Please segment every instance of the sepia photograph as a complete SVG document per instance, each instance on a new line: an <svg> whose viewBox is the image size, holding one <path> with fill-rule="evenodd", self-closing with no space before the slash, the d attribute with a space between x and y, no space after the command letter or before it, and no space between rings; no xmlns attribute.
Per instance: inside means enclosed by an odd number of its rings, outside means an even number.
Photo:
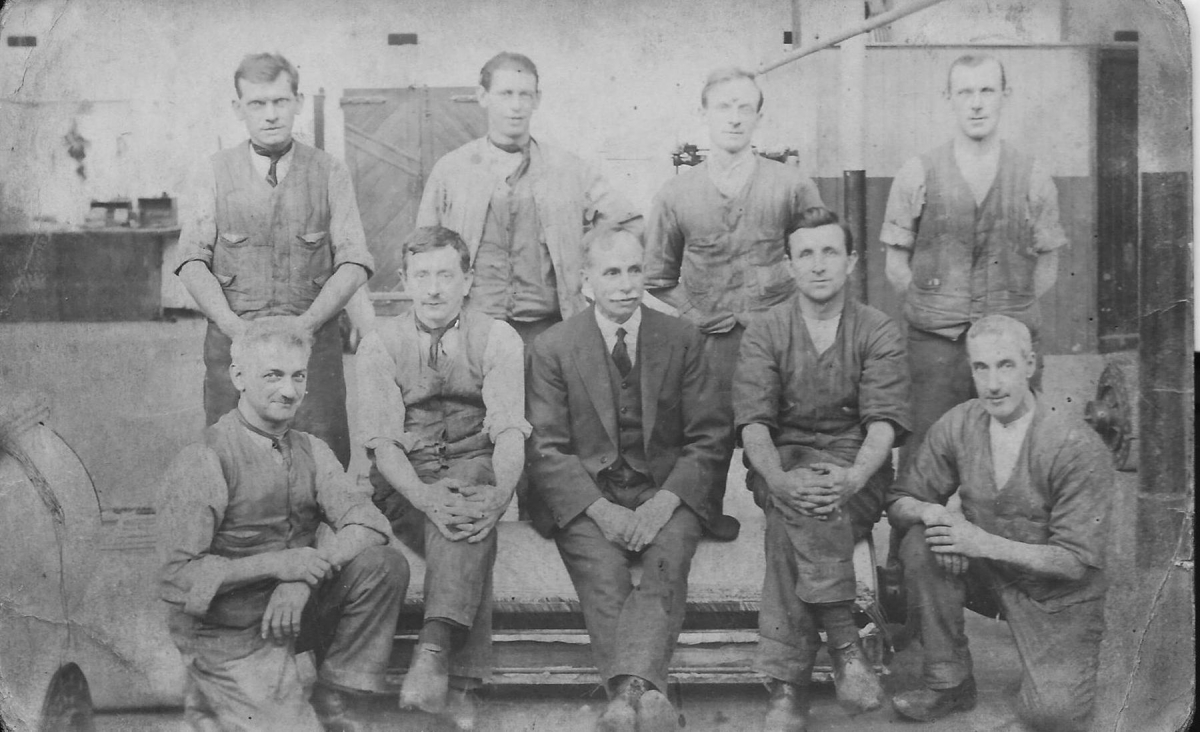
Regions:
<svg viewBox="0 0 1200 732"><path fill-rule="evenodd" d="M576 732L1173 732L1191 728L1196 704L1193 71L1195 0L7 0L0 5L0 732Z"/></svg>

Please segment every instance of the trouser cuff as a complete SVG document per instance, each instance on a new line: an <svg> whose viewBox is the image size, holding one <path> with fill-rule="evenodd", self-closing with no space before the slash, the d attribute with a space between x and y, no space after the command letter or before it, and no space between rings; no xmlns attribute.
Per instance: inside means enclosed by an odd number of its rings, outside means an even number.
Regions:
<svg viewBox="0 0 1200 732"><path fill-rule="evenodd" d="M924 682L929 689L942 690L958 686L971 676L971 670L965 664L952 662L943 662L926 665L923 674Z"/></svg>
<svg viewBox="0 0 1200 732"><path fill-rule="evenodd" d="M810 683L813 669L815 665L817 648L791 645L775 639L760 636L757 647L753 667L755 671L785 682L804 685Z"/></svg>
<svg viewBox="0 0 1200 732"><path fill-rule="evenodd" d="M386 693L388 690L383 673L334 668L327 663L323 663L318 672L318 682L340 688L348 691L374 693Z"/></svg>

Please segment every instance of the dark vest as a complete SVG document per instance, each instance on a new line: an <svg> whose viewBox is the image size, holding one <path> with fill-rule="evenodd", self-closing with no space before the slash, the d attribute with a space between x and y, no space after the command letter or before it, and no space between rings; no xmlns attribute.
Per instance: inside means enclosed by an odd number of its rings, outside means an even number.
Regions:
<svg viewBox="0 0 1200 732"><path fill-rule="evenodd" d="M204 442L218 457L228 491L228 502L224 517L214 536L210 550L212 554L232 559L314 545L316 531L322 519L316 491L316 467L309 435L291 429L283 439L290 446L291 458L290 468L275 459L240 422L234 410L203 431ZM204 620L223 626L245 628L260 622L277 582L271 578L216 595Z"/></svg>
<svg viewBox="0 0 1200 732"><path fill-rule="evenodd" d="M618 443L619 459L611 470L618 471L627 466L643 476L650 477L650 472L645 450L640 372L642 360L640 356L627 377L622 378L610 354L606 361L616 409L618 433Z"/></svg>
<svg viewBox="0 0 1200 732"><path fill-rule="evenodd" d="M407 455L414 468L433 464L448 465L451 460L491 454L492 444L484 426L486 410L482 395L485 353L494 319L468 308L461 312L458 327L458 347L454 355L441 358L437 370L423 362L421 345L414 314L410 313L379 329L381 339L396 365L396 383L402 392L406 410L404 430L419 437L421 443Z"/></svg>
<svg viewBox="0 0 1200 732"><path fill-rule="evenodd" d="M240 316L299 315L309 307L333 272L333 251L330 241L330 208L328 198L328 181L332 158L323 152L295 141L288 175L273 189L251 164L252 153L246 144L220 151L212 159L216 185L216 238L211 269L223 288L229 307Z"/></svg>
<svg viewBox="0 0 1200 732"><path fill-rule="evenodd" d="M973 322L988 314L1006 314L1024 322L1036 332L1040 319L1034 292L1034 270L1037 260L1029 200L1029 182L1033 159L1003 142L995 179L982 204L977 205L971 189L958 169L952 142L922 155L926 185L926 199L911 260L913 279L906 297L905 314L910 326L956 339Z"/></svg>

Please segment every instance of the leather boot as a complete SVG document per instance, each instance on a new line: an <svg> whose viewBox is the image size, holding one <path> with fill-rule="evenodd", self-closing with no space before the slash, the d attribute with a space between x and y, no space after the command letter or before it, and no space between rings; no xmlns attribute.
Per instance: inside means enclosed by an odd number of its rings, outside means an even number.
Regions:
<svg viewBox="0 0 1200 732"><path fill-rule="evenodd" d="M647 690L647 684L645 680L635 676L626 676L618 682L614 693L597 723L596 732L637 732L637 708L642 696Z"/></svg>
<svg viewBox="0 0 1200 732"><path fill-rule="evenodd" d="M811 699L808 687L773 679L769 682L770 694L766 716L762 728L763 732L806 732Z"/></svg>
<svg viewBox="0 0 1200 732"><path fill-rule="evenodd" d="M922 689L896 694L892 700L893 707L902 717L921 722L930 722L935 721L955 712L967 711L974 708L976 701L976 687L973 677L969 677L957 686L942 690Z"/></svg>
<svg viewBox="0 0 1200 732"><path fill-rule="evenodd" d="M474 692L468 689L449 689L445 714L459 732L473 732L476 728L478 716L478 701Z"/></svg>
<svg viewBox="0 0 1200 732"><path fill-rule="evenodd" d="M318 682L314 687L310 701L316 713L319 720L327 732L358 732L366 730L366 724L353 713L351 695Z"/></svg>
<svg viewBox="0 0 1200 732"><path fill-rule="evenodd" d="M834 679L838 702L849 714L855 714L874 711L882 707L885 697L876 674L866 661L860 642L856 641L840 648L830 650L834 667Z"/></svg>
<svg viewBox="0 0 1200 732"><path fill-rule="evenodd" d="M637 726L638 732L675 732L679 727L679 716L675 708L665 694L651 687L641 697L637 706Z"/></svg>
<svg viewBox="0 0 1200 732"><path fill-rule="evenodd" d="M441 713L446 706L449 680L449 660L447 651L431 644L419 643L415 649L412 661L403 682L399 699L399 705L402 709L413 708L435 714Z"/></svg>

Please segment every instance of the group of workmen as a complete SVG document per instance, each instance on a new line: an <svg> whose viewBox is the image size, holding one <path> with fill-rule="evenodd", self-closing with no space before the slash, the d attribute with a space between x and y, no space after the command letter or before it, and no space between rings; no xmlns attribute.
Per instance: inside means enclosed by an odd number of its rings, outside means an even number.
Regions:
<svg viewBox="0 0 1200 732"><path fill-rule="evenodd" d="M483 65L477 94L489 132L442 157L429 175L412 236L401 245L410 312L376 322L362 289L373 271L348 170L340 161L291 137L302 102L296 69L279 54L248 55L234 74L233 110L249 131L249 142L218 152L204 166L182 231L180 276L209 321L204 345L206 430L176 458L163 482L161 595L169 607L169 629L187 667L186 717L197 730L362 730L366 695L380 694L410 573L399 542L424 557L424 619L400 693L400 706L444 716L461 730L474 729L491 666L492 582L498 523L512 501L557 548L576 591L608 702L594 727L603 732L675 730L681 718L668 696L668 666L684 620L691 560L700 540L734 541L741 525L722 508L734 446L743 446L748 486L766 517L757 669L771 687L763 730L807 730L813 667L824 631L839 701L851 714L880 708L886 695L863 649L855 616L854 548L887 510L924 659L924 688L895 694L891 704L905 719L931 721L973 708L977 695L962 613L965 606L1008 620L1023 666L1014 729L1084 730L1094 701L1105 589L1102 558L1112 471L1106 451L1087 426L1048 407L1040 395L1037 299L1053 285L1063 235L1054 184L1046 169L999 138L996 127L1010 90L1001 62L989 56L963 55L947 70L946 95L957 124L951 141L907 163L893 182L881 236L888 279L903 297L907 330L846 292L862 246L796 167L760 157L750 145L764 105L754 74L729 67L710 74L699 97L711 140L708 159L669 180L644 219L592 165L529 134L540 99L537 68L527 56L504 52ZM351 456L339 315L345 308L363 336L354 355L358 434L370 460L369 491L346 472ZM308 683L297 657L308 650L316 657L316 681ZM890 456L904 444L898 478Z"/></svg>

